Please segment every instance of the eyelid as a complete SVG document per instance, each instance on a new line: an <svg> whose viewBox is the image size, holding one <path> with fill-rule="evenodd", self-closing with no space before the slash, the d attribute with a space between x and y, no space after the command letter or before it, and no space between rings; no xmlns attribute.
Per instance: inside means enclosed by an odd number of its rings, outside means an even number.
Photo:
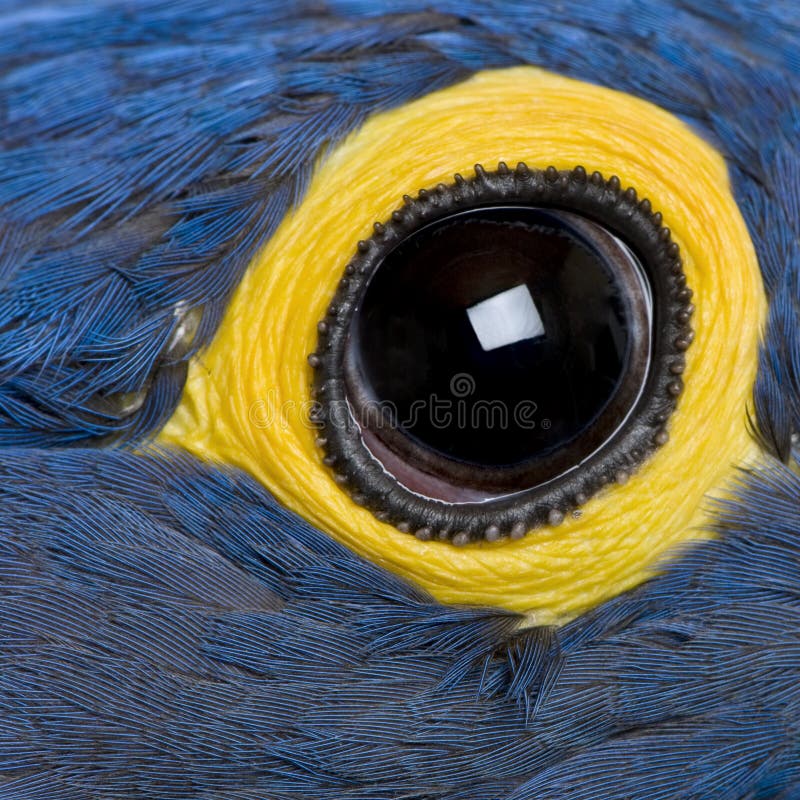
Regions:
<svg viewBox="0 0 800 800"><path fill-rule="evenodd" d="M731 193L723 157L671 114L633 97L527 67L479 74L466 82L374 118L341 145L320 168L302 202L252 264L211 347L191 368L183 403L163 433L162 441L186 447L203 457L236 465L257 476L283 503L357 551L425 587L440 601L496 605L529 613L537 623L567 618L642 581L668 547L699 536L705 494L723 486L733 467L757 453L744 421L757 363L758 335L766 307L759 269L748 233ZM320 459L307 418L312 376L305 357L315 349L317 321L322 318L358 240L368 238L375 222L388 218L402 196L450 179L454 172L471 173L473 164L502 161L568 169L579 163L618 177L661 211L682 251L688 283L695 290L695 341L687 359L686 390L670 429L671 440L624 486L612 486L557 529L543 528L517 542L473 544L461 549L437 542L421 542L377 521L341 491Z"/></svg>

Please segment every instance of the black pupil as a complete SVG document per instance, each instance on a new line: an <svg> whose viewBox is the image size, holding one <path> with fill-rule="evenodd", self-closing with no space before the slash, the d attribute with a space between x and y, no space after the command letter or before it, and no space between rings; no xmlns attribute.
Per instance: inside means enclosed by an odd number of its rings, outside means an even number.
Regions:
<svg viewBox="0 0 800 800"><path fill-rule="evenodd" d="M369 410L366 425L388 451L447 481L499 492L510 491L552 479L578 464L603 444L623 422L640 391L647 364L652 313L648 285L638 261L619 239L599 225L573 212L521 206L482 208L450 215L412 233L390 252L374 273L353 319L348 348L349 384L356 385L359 411Z"/></svg>

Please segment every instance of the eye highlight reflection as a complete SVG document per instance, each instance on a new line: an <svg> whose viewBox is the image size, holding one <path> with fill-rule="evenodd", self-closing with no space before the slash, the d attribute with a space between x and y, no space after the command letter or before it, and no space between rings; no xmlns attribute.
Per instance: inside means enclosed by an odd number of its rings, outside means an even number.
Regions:
<svg viewBox="0 0 800 800"><path fill-rule="evenodd" d="M466 308L466 312L470 327L483 351L487 352L511 345L548 337L539 309L527 285L522 283L501 291Z"/></svg>

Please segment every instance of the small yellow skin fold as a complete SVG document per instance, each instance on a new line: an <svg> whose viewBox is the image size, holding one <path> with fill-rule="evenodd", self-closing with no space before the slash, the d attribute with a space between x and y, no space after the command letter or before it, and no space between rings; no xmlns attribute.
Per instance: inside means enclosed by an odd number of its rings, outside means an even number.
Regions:
<svg viewBox="0 0 800 800"><path fill-rule="evenodd" d="M365 557L423 587L441 602L497 606L526 613L531 624L560 623L644 581L672 546L705 536L708 494L723 492L734 467L755 458L757 450L746 429L746 411L756 370L758 340L767 305L753 245L731 192L724 158L674 116L637 98L528 67L480 73L467 81L373 118L330 154L318 168L306 197L253 260L210 347L191 364L183 400L161 435L161 442L182 447L209 461L236 466L255 476L280 502ZM518 541L474 544L459 548L440 542L424 543L379 521L349 498L323 464L308 417L312 372L306 358L316 347L317 329L358 240L370 237L374 221L386 221L406 193L452 181L453 174L473 175L476 162L494 170L499 161L565 169L580 165L618 177L661 212L682 252L688 284L694 290L696 339L688 353L684 393L669 426L670 440L624 485L609 487L558 527L537 529Z"/></svg>

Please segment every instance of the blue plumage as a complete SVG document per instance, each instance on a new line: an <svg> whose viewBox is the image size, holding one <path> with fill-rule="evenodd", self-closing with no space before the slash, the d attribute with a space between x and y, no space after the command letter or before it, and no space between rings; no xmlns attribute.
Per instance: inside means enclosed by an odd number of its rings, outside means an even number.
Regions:
<svg viewBox="0 0 800 800"><path fill-rule="evenodd" d="M562 628L517 632L518 617L499 610L446 608L343 548L281 508L249 478L200 466L186 457L74 452L8 452L0 466L4 527L0 547L0 698L0 798L387 798L689 798L796 797L800 787L798 680L800 673L800 524L796 514L800 479L784 467L751 477L741 497L721 510L721 540L693 548L655 580Z"/></svg>
<svg viewBox="0 0 800 800"><path fill-rule="evenodd" d="M800 430L797 283L800 266L798 238L798 90L800 18L793 3L675 3L668 13L656 2L561 3L459 2L382 2L268 3L231 7L202 0L171 2L151 0L131 4L107 2L59 7L11 4L0 22L0 92L4 133L0 159L0 443L37 446L78 442L114 434L130 441L152 434L168 417L179 397L185 360L211 337L231 292L256 247L269 236L292 203L300 198L316 158L374 111L391 107L465 77L473 70L530 62L642 96L684 117L717 144L729 158L739 198L756 242L768 288L776 301L754 405L765 443L786 460L792 431ZM200 319L191 347L172 349L168 346L189 310Z"/></svg>
<svg viewBox="0 0 800 800"><path fill-rule="evenodd" d="M0 8L0 444L37 447L115 440L138 443L158 430L178 401L187 359L209 339L250 257L302 195L314 161L375 110L395 106L482 69L529 62L643 96L682 116L724 151L759 257L771 303L752 411L764 448L786 462L743 477L737 498L719 510L720 539L683 552L661 577L557 630L518 631L518 618L496 610L447 608L355 556L280 507L249 479L170 454L5 449L0 465L0 798L137 798L490 800L494 798L800 798L800 555L800 483L792 435L800 431L800 16L794 2L606 2L516 3L497 0L264 2L247 7L199 0L41 4L11 0Z"/></svg>

